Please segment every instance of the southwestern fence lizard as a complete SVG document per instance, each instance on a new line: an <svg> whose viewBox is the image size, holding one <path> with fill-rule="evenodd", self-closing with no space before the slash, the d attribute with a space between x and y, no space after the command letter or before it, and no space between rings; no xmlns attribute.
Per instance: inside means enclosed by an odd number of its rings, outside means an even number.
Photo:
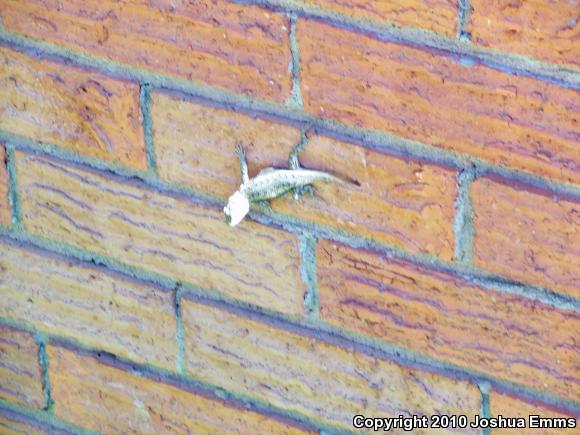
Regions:
<svg viewBox="0 0 580 435"><path fill-rule="evenodd" d="M227 223L231 226L235 226L246 216L249 211L251 203L263 203L282 196L292 191L295 201L306 193L313 192L311 184L316 181L346 183L342 179L321 171L301 169L298 159L298 154L303 146L302 142L294 148L289 157L289 169L266 168L262 170L253 178L249 178L245 152L241 145L236 145L236 153L239 157L242 182L238 190L229 198L228 203L224 208Z"/></svg>

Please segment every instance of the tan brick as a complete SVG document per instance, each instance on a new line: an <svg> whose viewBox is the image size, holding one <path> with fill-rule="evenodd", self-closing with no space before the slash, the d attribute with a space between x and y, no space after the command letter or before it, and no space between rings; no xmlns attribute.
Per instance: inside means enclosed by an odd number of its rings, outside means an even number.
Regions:
<svg viewBox="0 0 580 435"><path fill-rule="evenodd" d="M113 161L141 169L147 167L141 115L139 105L139 88L137 84L112 79L101 74L89 72L58 63L35 59L6 48L0 48L0 129L36 140L55 144L78 153ZM6 6L7 2L1 2L0 9Z"/></svg>
<svg viewBox="0 0 580 435"><path fill-rule="evenodd" d="M0 399L7 400L26 407L42 408L44 404L41 369L39 363L39 352L38 347L30 333L0 325Z"/></svg>
<svg viewBox="0 0 580 435"><path fill-rule="evenodd" d="M0 409L0 432L4 435L20 435L24 434L29 435L36 435L63 434L66 433L52 428L43 428L36 424L28 421L23 417L13 415L5 411Z"/></svg>
<svg viewBox="0 0 580 435"><path fill-rule="evenodd" d="M221 434L230 433L257 434L298 434L306 432L260 414L220 401L179 389L174 386L103 364L94 358L89 356L76 354L72 351L59 347L50 346L48 350L50 361L50 374L56 415L66 420L95 431L106 433L203 433Z"/></svg>
<svg viewBox="0 0 580 435"><path fill-rule="evenodd" d="M554 409L542 404L533 404L518 398L505 395L492 391L490 394L490 405L492 414L495 418L500 414L505 417L523 417L526 421L526 428L517 430L517 434L528 435L560 435L568 433L577 433L579 427L578 417L563 411ZM537 428L538 427L529 428L529 415L536 415L542 418L554 418L565 419L576 418L575 429ZM495 429L493 433L514 433L514 429Z"/></svg>
<svg viewBox="0 0 580 435"><path fill-rule="evenodd" d="M176 335L177 328L174 314L173 293L150 286L143 285L78 264L0 242L0 291L5 297L0 300L0 316L30 325L42 331L78 341L87 346L103 350L138 362L149 363L171 369L175 368L177 350Z"/></svg>
<svg viewBox="0 0 580 435"><path fill-rule="evenodd" d="M0 5L3 24L6 29L94 55L186 79L199 81L256 97L283 102L290 94L291 78L288 68L290 60L289 27L287 18L261 8L249 5L238 5L222 0L205 0L194 2L163 0L144 1L140 0L115 1L109 0L73 0L62 3L52 0L5 0Z"/></svg>
<svg viewBox="0 0 580 435"><path fill-rule="evenodd" d="M505 51L529 55L549 61L580 66L580 3L576 0L563 0L556 2L546 0L520 1L516 2L504 0L490 2L486 0L471 0L472 10L470 15L469 28L475 43Z"/></svg>
<svg viewBox="0 0 580 435"><path fill-rule="evenodd" d="M232 229L225 222L223 212L203 207L181 198L162 195L40 157L17 153L16 164L24 226L29 232L115 258L121 262L220 292L233 298L286 313L301 314L305 287L300 276L300 261L297 236L286 232L247 221Z"/></svg>
<svg viewBox="0 0 580 435"><path fill-rule="evenodd" d="M522 282L566 293L575 297L580 297L580 216L578 212L579 203L565 198L556 198L540 192L529 192L518 186L510 187L483 177L473 184L474 230L474 261L477 266Z"/></svg>
<svg viewBox="0 0 580 435"><path fill-rule="evenodd" d="M302 70L302 88L306 109L314 114L362 127L382 130L440 148L467 154L501 165L568 182L580 182L580 157L578 151L578 140L580 136L578 91L562 88L530 78L506 74L477 64L465 65L455 58L394 43L379 41L370 37L304 19L297 24Z"/></svg>
<svg viewBox="0 0 580 435"><path fill-rule="evenodd" d="M360 414L385 417L398 415L447 413L477 415L480 404L480 393L473 385L413 369L338 347L227 312L186 300L183 305L184 333L186 345L186 367L191 375L234 392L258 397L277 407L296 412L351 429L353 415Z"/></svg>
<svg viewBox="0 0 580 435"><path fill-rule="evenodd" d="M433 254L448 260L452 259L454 243L452 229L456 191L455 172L443 168L398 158L346 143L314 135L299 158L305 167L327 171L346 177L356 178L361 186L317 185L317 198L303 197L298 204L289 197L271 202L274 210L321 224L353 232L385 242L401 246L413 252ZM240 143L247 147L250 176L267 166L286 167L289 153L300 140L299 130L267 120L179 100L160 94L155 94L153 108L154 135L160 175L167 180L182 183L225 199L240 186L239 161L233 150Z"/></svg>
<svg viewBox="0 0 580 435"><path fill-rule="evenodd" d="M7 164L5 148L0 143L0 225L9 225L11 222L11 214L9 202L9 196Z"/></svg>
<svg viewBox="0 0 580 435"><path fill-rule="evenodd" d="M384 258L376 254L321 240L317 253L319 298L322 318L333 324L370 335L415 351L499 378L569 397L576 400L580 399L580 378L577 368L577 354L573 351L580 326L580 315L574 312L561 310L515 295L483 289L455 276L402 261Z"/></svg>
<svg viewBox="0 0 580 435"><path fill-rule="evenodd" d="M456 0L381 0L377 1L357 0L305 0L304 3L309 3L338 13L379 22L385 21L404 26L418 27L451 36L456 34L458 6Z"/></svg>

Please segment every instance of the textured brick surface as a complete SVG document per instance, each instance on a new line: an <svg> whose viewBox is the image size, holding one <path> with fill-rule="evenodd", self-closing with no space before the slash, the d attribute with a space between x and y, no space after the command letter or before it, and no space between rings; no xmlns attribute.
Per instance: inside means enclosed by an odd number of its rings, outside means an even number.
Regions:
<svg viewBox="0 0 580 435"><path fill-rule="evenodd" d="M297 24L302 70L302 88L306 109L312 113L358 126L382 130L435 146L479 157L489 162L527 171L565 181L580 182L578 143L580 127L577 121L580 110L577 91L561 88L529 78L513 76L478 65L462 65L458 60L405 46L382 41L312 21L302 20Z"/></svg>
<svg viewBox="0 0 580 435"><path fill-rule="evenodd" d="M580 378L578 374L575 331L580 330L580 315L574 312L562 311L522 297L476 287L459 278L404 262L384 259L377 255L321 240L318 247L318 280L321 315L331 323L367 334L434 357L538 389L551 391L576 400L580 399Z"/></svg>
<svg viewBox="0 0 580 435"><path fill-rule="evenodd" d="M38 347L31 334L0 325L0 399L5 400L28 407L40 408L44 407L44 398L42 389L41 372L38 354Z"/></svg>
<svg viewBox="0 0 580 435"><path fill-rule="evenodd" d="M4 435L47 435L51 434L58 435L64 434L65 433L51 428L42 428L32 423L28 422L22 417L13 415L5 411L0 409L0 432Z"/></svg>
<svg viewBox="0 0 580 435"><path fill-rule="evenodd" d="M238 5L222 0L205 0L194 2L155 0L148 2L133 0L119 2L108 0L75 0L64 2L52 0L5 0L0 5L3 23L6 29L110 59L192 80L200 81L257 97L283 101L290 95L291 80L288 68L290 57L288 19L258 7Z"/></svg>
<svg viewBox="0 0 580 435"><path fill-rule="evenodd" d="M150 363L171 369L175 367L177 348L176 337L176 322L174 316L173 293L138 284L101 271L30 250L26 250L6 243L0 243L0 293L6 296L0 299L0 317L8 318L35 327L41 331L76 340L94 348L101 349L136 361Z"/></svg>
<svg viewBox="0 0 580 435"><path fill-rule="evenodd" d="M11 221L11 215L9 203L8 175L7 168L6 154L4 146L0 145L0 225L9 225Z"/></svg>
<svg viewBox="0 0 580 435"><path fill-rule="evenodd" d="M71 351L63 348L50 346L48 350L53 397L58 405L54 408L56 415L71 422L101 433L199 433L288 434L297 434L305 432L260 414L207 398L203 396L179 389L173 386L106 365L89 356L78 355Z"/></svg>
<svg viewBox="0 0 580 435"><path fill-rule="evenodd" d="M563 198L557 199L538 192L529 192L517 187L510 187L484 178L476 181L473 186L474 226L475 230L474 247L474 257L476 265L500 274L529 284L542 286L580 298L580 223L579 204Z"/></svg>
<svg viewBox="0 0 580 435"><path fill-rule="evenodd" d="M305 289L299 270L298 240L295 235L247 221L232 229L225 222L223 212L205 208L182 199L163 195L32 155L17 154L16 164L24 226L30 232L113 257L122 262L221 292L231 297L282 312L296 314L301 314Z"/></svg>
<svg viewBox="0 0 580 435"><path fill-rule="evenodd" d="M289 197L272 202L272 207L295 217L354 232L403 247L414 252L428 253L450 260L453 255L453 240L452 227L456 189L455 172L435 166L400 159L350 144L314 135L299 157L305 167L327 171L357 180L361 186L317 185L317 198L303 197L298 204ZM300 140L299 130L269 121L171 98L162 94L155 94L153 108L154 135L160 175L166 179L226 198L239 187L240 181L238 157L233 153L236 144L241 143L247 148L250 177L267 166L286 167L289 153Z"/></svg>
<svg viewBox="0 0 580 435"><path fill-rule="evenodd" d="M183 305L184 333L186 348L186 366L191 375L218 385L228 390L259 397L278 407L294 411L351 429L353 416L360 413L370 416L394 416L412 414L457 413L471 415L478 412L480 399L479 390L472 385L416 370L409 369L396 364L340 348L223 311L186 300Z"/></svg>
<svg viewBox="0 0 580 435"><path fill-rule="evenodd" d="M344 14L376 21L388 21L398 25L419 27L452 36L456 33L458 2L454 0L378 0L373 1L363 0L305 0L305 3L309 3Z"/></svg>
<svg viewBox="0 0 580 435"><path fill-rule="evenodd" d="M580 3L576 0L560 0L556 2L549 0L515 1L503 0L498 1L478 0L471 0L472 10L470 17L469 28L475 43L505 51L530 55L543 60L580 66Z"/></svg>
<svg viewBox="0 0 580 435"><path fill-rule="evenodd" d="M139 88L136 84L112 79L100 74L86 71L61 64L35 59L5 48L0 48L0 129L36 140L57 144L69 150L90 156L116 161L128 166L146 168L142 121L139 105ZM7 2L1 2L0 9L7 6Z"/></svg>
<svg viewBox="0 0 580 435"><path fill-rule="evenodd" d="M573 418L574 414L568 414L558 410L553 409L541 404L535 404L529 403L518 398L505 395L492 391L490 394L490 403L491 411L493 416L501 415L505 417L524 417L528 424L530 415L537 415L543 418ZM517 429L517 434L528 435L560 435L568 433L577 433L580 427L578 419L580 415L576 415L576 429L548 428L535 428ZM505 434L514 433L514 429L497 429L492 432Z"/></svg>

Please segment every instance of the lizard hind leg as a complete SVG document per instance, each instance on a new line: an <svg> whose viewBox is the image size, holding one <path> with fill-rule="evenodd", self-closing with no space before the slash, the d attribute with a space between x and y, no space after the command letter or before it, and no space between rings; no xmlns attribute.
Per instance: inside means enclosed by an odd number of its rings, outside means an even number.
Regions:
<svg viewBox="0 0 580 435"><path fill-rule="evenodd" d="M294 189L293 194L293 198L296 202L304 196L315 197L316 193L314 186L310 185L306 185Z"/></svg>
<svg viewBox="0 0 580 435"><path fill-rule="evenodd" d="M242 182L242 184L245 184L249 182L248 165L247 167L246 155L245 151L243 147L240 143L238 143L235 148L235 152L237 155L240 161L240 170Z"/></svg>

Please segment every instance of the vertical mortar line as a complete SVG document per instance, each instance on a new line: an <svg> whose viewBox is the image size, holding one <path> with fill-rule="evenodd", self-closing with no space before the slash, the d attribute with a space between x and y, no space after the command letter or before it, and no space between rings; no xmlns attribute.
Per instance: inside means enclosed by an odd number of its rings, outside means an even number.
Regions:
<svg viewBox="0 0 580 435"><path fill-rule="evenodd" d="M45 401L44 410L52 414L54 407L54 402L52 398L52 393L49 375L49 362L46 350L46 346L48 339L44 334L35 334L35 340L38 346L38 357L41 370L41 376L43 393Z"/></svg>
<svg viewBox="0 0 580 435"><path fill-rule="evenodd" d="M8 196L11 214L12 225L18 229L22 229L22 216L19 193L18 194L17 178L15 162L14 147L7 143L5 147L6 155L6 164L8 176Z"/></svg>
<svg viewBox="0 0 580 435"><path fill-rule="evenodd" d="M317 281L317 266L316 255L317 237L309 233L305 233L300 236L300 250L301 258L300 271L302 279L306 286L306 291L304 297L304 315L311 319L320 319L320 311L318 290Z"/></svg>
<svg viewBox="0 0 580 435"><path fill-rule="evenodd" d="M303 106L303 99L301 89L301 73L299 51L296 35L296 26L297 16L292 13L288 14L290 27L289 37L291 57L289 65L289 71L292 77L292 87L291 94L287 102L290 105L302 108Z"/></svg>
<svg viewBox="0 0 580 435"><path fill-rule="evenodd" d="M457 30L457 37L462 40L471 41L471 35L468 29L468 24L471 12L471 0L459 0L458 5Z"/></svg>
<svg viewBox="0 0 580 435"><path fill-rule="evenodd" d="M489 394L491 389L491 385L487 382L483 382L478 384L481 394L482 401L481 402L480 417L483 418L488 419L492 417L491 411ZM487 428L483 428L482 435L489 435L491 431L489 427Z"/></svg>
<svg viewBox="0 0 580 435"><path fill-rule="evenodd" d="M471 264L473 257L473 237L474 233L473 224L473 214L471 190L472 184L476 177L476 168L472 166L462 169L457 175L457 197L455 203L456 214L453 228L455 239L455 261L466 264Z"/></svg>
<svg viewBox="0 0 580 435"><path fill-rule="evenodd" d="M176 368L179 373L185 373L185 345L183 331L182 306L182 301L183 293L182 286L181 282L178 282L175 287L174 301L174 305L176 320L176 327L177 325L176 333L177 353L176 364Z"/></svg>
<svg viewBox="0 0 580 435"><path fill-rule="evenodd" d="M152 125L151 110L152 100L151 95L152 86L147 83L140 83L140 105L143 121L143 127L148 170L157 175L157 165L154 146Z"/></svg>

